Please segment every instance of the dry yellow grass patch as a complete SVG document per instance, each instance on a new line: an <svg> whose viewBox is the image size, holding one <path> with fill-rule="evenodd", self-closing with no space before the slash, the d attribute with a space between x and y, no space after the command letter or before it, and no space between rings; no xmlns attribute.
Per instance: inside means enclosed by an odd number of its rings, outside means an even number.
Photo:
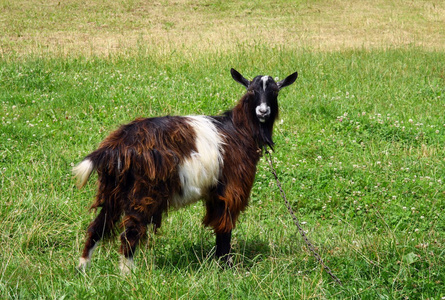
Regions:
<svg viewBox="0 0 445 300"><path fill-rule="evenodd" d="M304 47L322 51L356 48L402 47L408 45L418 46L433 50L443 50L445 46L445 1L439 0L424 1L386 0L371 1L367 0L347 1L334 0L302 1L281 0L243 1L181 0L147 1L135 0L105 1L99 0L83 1L77 0L57 1L4 1L0 3L2 24L0 40L2 54L13 53L24 54L45 52L63 54L104 55L129 51L152 46L160 51L175 49L194 51L223 51L235 49L240 45L252 45L263 44L295 48Z"/></svg>

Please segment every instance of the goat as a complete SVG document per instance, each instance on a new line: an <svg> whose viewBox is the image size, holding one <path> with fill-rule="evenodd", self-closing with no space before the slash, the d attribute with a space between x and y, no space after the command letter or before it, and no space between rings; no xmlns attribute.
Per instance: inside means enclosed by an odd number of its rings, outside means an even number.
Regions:
<svg viewBox="0 0 445 300"><path fill-rule="evenodd" d="M133 266L133 257L139 240L146 235L147 225L152 224L155 231L161 226L162 216L169 208L179 208L203 199L205 204L206 214L203 219L203 224L213 228L216 235L216 246L215 255L230 266L233 262L230 255L231 245L231 234L239 215L247 206L256 171L256 167L264 146L273 147L272 134L273 126L278 114L277 96L280 89L293 83L298 77L297 71L277 83L271 76L256 76L251 82L235 70L231 69L233 79L247 88L247 92L233 109L217 116L169 116L137 119L113 132L100 144L99 148L84 158L73 170L79 188L83 187L94 170L98 172L98 190L92 209L102 208L99 213L89 225L84 249L80 258L79 269L83 270L89 265L93 251L102 238L111 236L116 230L116 224L122 217L121 226L124 232L120 235L121 271L127 273Z"/></svg>

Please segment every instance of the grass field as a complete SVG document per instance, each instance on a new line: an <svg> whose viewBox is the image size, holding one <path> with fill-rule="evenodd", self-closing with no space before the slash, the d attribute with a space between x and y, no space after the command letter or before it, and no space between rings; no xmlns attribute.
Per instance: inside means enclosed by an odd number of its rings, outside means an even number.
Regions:
<svg viewBox="0 0 445 300"><path fill-rule="evenodd" d="M91 298L124 299L445 299L445 100L445 3L441 1L328 1L159 1L150 5L142 1L42 1L0 1L2 23L0 73L0 249L0 298L43 299L78 299ZM260 161L249 209L241 216L233 238L234 269L221 269L213 259L214 235L200 224L205 210L200 203L167 215L159 235L149 235L135 257L137 267L132 275L120 276L116 241L105 242L96 250L91 269L81 275L75 269L84 240L85 230L95 213L87 211L95 193L94 177L82 191L75 188L70 169L98 145L111 129L140 116L188 114L217 114L232 107L245 91L229 77L232 66L248 77L265 74L281 78L297 70L300 74L297 82L280 93L280 116L275 128L275 164L287 196L309 236L327 264L344 284L339 287L319 266L295 229L264 160Z"/></svg>

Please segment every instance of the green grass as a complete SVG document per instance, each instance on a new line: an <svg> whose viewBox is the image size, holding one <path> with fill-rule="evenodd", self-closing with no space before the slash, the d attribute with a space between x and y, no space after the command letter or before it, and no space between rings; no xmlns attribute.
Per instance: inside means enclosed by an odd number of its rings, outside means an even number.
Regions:
<svg viewBox="0 0 445 300"><path fill-rule="evenodd" d="M164 53L142 48L132 55L114 55L107 57L70 57L31 56L0 61L1 128L0 133L0 229L1 235L0 298L101 298L272 299L331 298L374 299L439 299L445 296L444 282L445 202L443 183L445 179L445 119L444 115L445 53L419 49L353 50L323 53L257 44L254 48L242 44L237 51L217 54L202 51L184 58L181 52ZM118 242L105 242L96 250L92 267L84 274L78 274L75 269L84 239L85 229L95 215L87 211L95 192L94 179L82 190L76 190L70 168L98 145L108 132L138 116L153 116L169 114L217 114L232 107L244 90L230 78L229 67L234 67L248 77L266 73L281 78L297 70L300 75L296 83L282 91L280 97L281 113L275 129L275 164L287 196L320 254L345 285L339 287L322 271L298 234L286 209L264 159L260 162L249 209L241 216L233 238L236 267L222 270L212 258L214 239L212 233L201 225L204 208L199 204L168 214L159 236L150 235L135 256L137 267L131 276L123 277L118 272Z"/></svg>
<svg viewBox="0 0 445 300"><path fill-rule="evenodd" d="M445 2L438 0L406 2L398 1L246 1L168 0L149 3L140 0L41 2L33 1L1 1L0 90L0 298L36 299L133 298L148 299L445 299L445 191L443 187L445 176L445 65L444 38ZM201 225L204 208L200 203L167 215L159 235L150 234L135 256L137 267L129 277L119 275L117 241L104 242L96 250L91 268L83 275L75 272L87 227L95 214L87 211L95 195L95 175L83 190L76 190L70 169L97 146L110 131L137 117L184 114L217 114L233 106L245 90L231 79L229 71L232 66L248 78L263 73L282 78L297 70L300 75L296 83L280 93L280 117L275 128L275 165L287 196L318 252L344 285L336 285L320 267L300 237L286 209L265 160L260 161L249 208L241 216L233 237L234 269L222 269L213 259L214 235Z"/></svg>

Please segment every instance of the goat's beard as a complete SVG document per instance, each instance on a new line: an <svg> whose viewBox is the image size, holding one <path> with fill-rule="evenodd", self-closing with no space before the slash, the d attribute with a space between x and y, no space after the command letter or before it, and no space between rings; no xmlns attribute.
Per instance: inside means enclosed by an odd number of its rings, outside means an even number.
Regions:
<svg viewBox="0 0 445 300"><path fill-rule="evenodd" d="M261 143L260 147L267 146L269 146L273 151L273 147L274 143L272 138L273 126L273 120L269 119L264 122L259 124L260 135Z"/></svg>

